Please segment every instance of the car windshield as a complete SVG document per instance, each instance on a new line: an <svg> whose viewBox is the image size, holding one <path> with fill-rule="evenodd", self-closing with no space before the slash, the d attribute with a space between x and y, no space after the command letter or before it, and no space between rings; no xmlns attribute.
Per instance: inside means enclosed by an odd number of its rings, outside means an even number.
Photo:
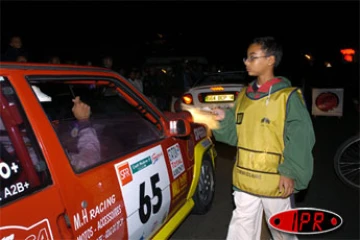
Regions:
<svg viewBox="0 0 360 240"><path fill-rule="evenodd" d="M246 72L238 71L240 72L227 72L211 73L207 73L194 84L194 88L196 86L208 85L227 84L244 84L246 80Z"/></svg>

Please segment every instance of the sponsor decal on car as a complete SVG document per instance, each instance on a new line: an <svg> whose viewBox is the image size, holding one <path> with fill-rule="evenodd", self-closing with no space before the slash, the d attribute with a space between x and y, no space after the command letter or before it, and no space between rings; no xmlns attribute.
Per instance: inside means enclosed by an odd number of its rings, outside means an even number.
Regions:
<svg viewBox="0 0 360 240"><path fill-rule="evenodd" d="M128 183L132 181L132 174L130 169L129 166L128 162L127 162L123 164L119 166L118 165L117 171L120 176L120 182L122 186L124 186Z"/></svg>
<svg viewBox="0 0 360 240"><path fill-rule="evenodd" d="M178 143L168 148L167 151L170 162L171 167L172 171L173 178L176 179L179 175L185 171L185 168L181 152L179 144Z"/></svg>
<svg viewBox="0 0 360 240"><path fill-rule="evenodd" d="M175 197L184 190L185 190L188 184L187 183L187 177L186 173L184 173L172 183L172 195L173 199Z"/></svg>
<svg viewBox="0 0 360 240"><path fill-rule="evenodd" d="M114 165L123 198L127 220L128 239L147 239L154 231L160 227L164 218L166 218L169 212L171 199L169 174L165 159L161 145L158 145L152 148ZM126 169L130 171L118 171Z"/></svg>
<svg viewBox="0 0 360 240"><path fill-rule="evenodd" d="M85 239L89 239L94 236L96 232L99 233L102 229L106 229L103 235L102 233L97 239L104 239L108 238L118 231L123 224L125 220L123 216L123 208L120 202L116 200L116 195L112 193L112 195L101 201L97 203L94 207L90 208L85 205L80 211L75 213L73 217L75 231L81 230L76 239L80 240Z"/></svg>
<svg viewBox="0 0 360 240"><path fill-rule="evenodd" d="M207 136L207 133L205 128L203 127L198 127L194 129L195 139L197 142L200 138L201 139Z"/></svg>
<svg viewBox="0 0 360 240"><path fill-rule="evenodd" d="M45 240L54 239L53 236L48 219L43 219L28 227L16 225L2 226L0 228L0 238L3 240L28 239L26 240Z"/></svg>
<svg viewBox="0 0 360 240"><path fill-rule="evenodd" d="M201 142L201 143L204 148L206 148L211 145L211 141L208 139L206 139Z"/></svg>

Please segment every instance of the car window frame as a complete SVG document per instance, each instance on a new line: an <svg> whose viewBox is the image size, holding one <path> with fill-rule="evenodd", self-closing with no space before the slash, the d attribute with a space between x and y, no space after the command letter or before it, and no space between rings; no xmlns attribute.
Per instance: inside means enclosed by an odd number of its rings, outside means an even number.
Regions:
<svg viewBox="0 0 360 240"><path fill-rule="evenodd" d="M133 90L122 81L120 79L110 76L98 75L94 74L84 75L65 75L47 74L42 75L26 75L25 78L30 87L33 82L42 81L40 82L53 81L95 81L107 81L114 84L116 88L120 87L120 90L126 94L133 100L138 104L135 105L128 101L127 97L123 96L129 105L133 106L140 114L145 115L141 111L145 110L145 113L149 113L155 121L154 123L150 118L146 117L154 126L161 126L160 133L161 131L161 136L155 141L146 144L149 145L162 141L166 138L166 127L163 120L166 118L156 112L153 108L157 109L161 114L161 112L153 103L151 106L142 99L140 95L146 99L146 96L136 90ZM122 153L113 158L109 159L106 161L95 164L80 170L81 171L76 171L70 163L71 159L61 144L63 150L69 160L69 164L75 174L81 174L86 172L89 170L94 169L105 164L115 161L120 158L130 153L138 150L144 147L144 144L138 147ZM41 108L46 116L46 112L40 101L37 97L37 100ZM60 144L61 142L58 135L56 134L57 138Z"/></svg>
<svg viewBox="0 0 360 240"><path fill-rule="evenodd" d="M0 76L11 88L15 97L16 104L15 105L18 113L21 117L23 122L23 126L26 130L26 136L31 143L31 147L36 155L39 162L43 162L44 166L43 173L46 179L44 180L39 179L41 182L39 186L33 187L30 190L23 193L18 197L11 198L9 201L2 201L2 204L0 204L0 209L8 205L14 204L16 202L22 199L24 199L37 193L38 192L48 188L54 185L53 174L50 169L48 161L46 159L39 142L34 131L32 124L21 101L18 93L11 80L8 76ZM31 159L30 153L28 148L26 150ZM8 136L8 129L4 126ZM10 138L9 140L13 146L14 144ZM0 121L3 121L2 116ZM26 144L22 138L23 143ZM35 170L37 168L34 166ZM17 126L20 124L16 124ZM16 152L15 147L14 150ZM18 158L17 153L16 154Z"/></svg>

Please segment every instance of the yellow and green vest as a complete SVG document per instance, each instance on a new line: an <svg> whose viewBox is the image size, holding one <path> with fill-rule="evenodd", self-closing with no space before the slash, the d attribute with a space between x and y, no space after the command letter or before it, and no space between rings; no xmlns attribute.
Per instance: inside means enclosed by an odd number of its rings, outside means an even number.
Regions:
<svg viewBox="0 0 360 240"><path fill-rule="evenodd" d="M278 90L270 94L258 99L252 99L247 96L245 89L239 94L235 114L238 139L237 159L233 169L233 185L242 191L261 196L272 197L280 197L282 193L279 192L279 182L280 176L278 171L278 167L284 160L283 154L284 148L284 131L286 116L286 107L290 94L299 94L300 98L303 99L300 90L296 88L291 87Z"/></svg>

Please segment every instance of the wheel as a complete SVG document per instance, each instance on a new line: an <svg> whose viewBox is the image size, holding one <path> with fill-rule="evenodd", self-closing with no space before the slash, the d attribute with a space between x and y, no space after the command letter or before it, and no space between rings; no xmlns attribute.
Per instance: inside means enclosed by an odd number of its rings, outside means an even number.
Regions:
<svg viewBox="0 0 360 240"><path fill-rule="evenodd" d="M360 145L360 136L354 136L342 144L338 149L336 153L334 161L335 167L335 171L338 176L346 185L360 189L360 179L359 181L360 173L360 157L359 153Z"/></svg>
<svg viewBox="0 0 360 240"><path fill-rule="evenodd" d="M215 188L215 177L214 168L209 156L206 155L203 159L198 185L194 195L193 198L195 205L192 211L193 214L201 215L207 213L210 209L211 208L214 196Z"/></svg>

